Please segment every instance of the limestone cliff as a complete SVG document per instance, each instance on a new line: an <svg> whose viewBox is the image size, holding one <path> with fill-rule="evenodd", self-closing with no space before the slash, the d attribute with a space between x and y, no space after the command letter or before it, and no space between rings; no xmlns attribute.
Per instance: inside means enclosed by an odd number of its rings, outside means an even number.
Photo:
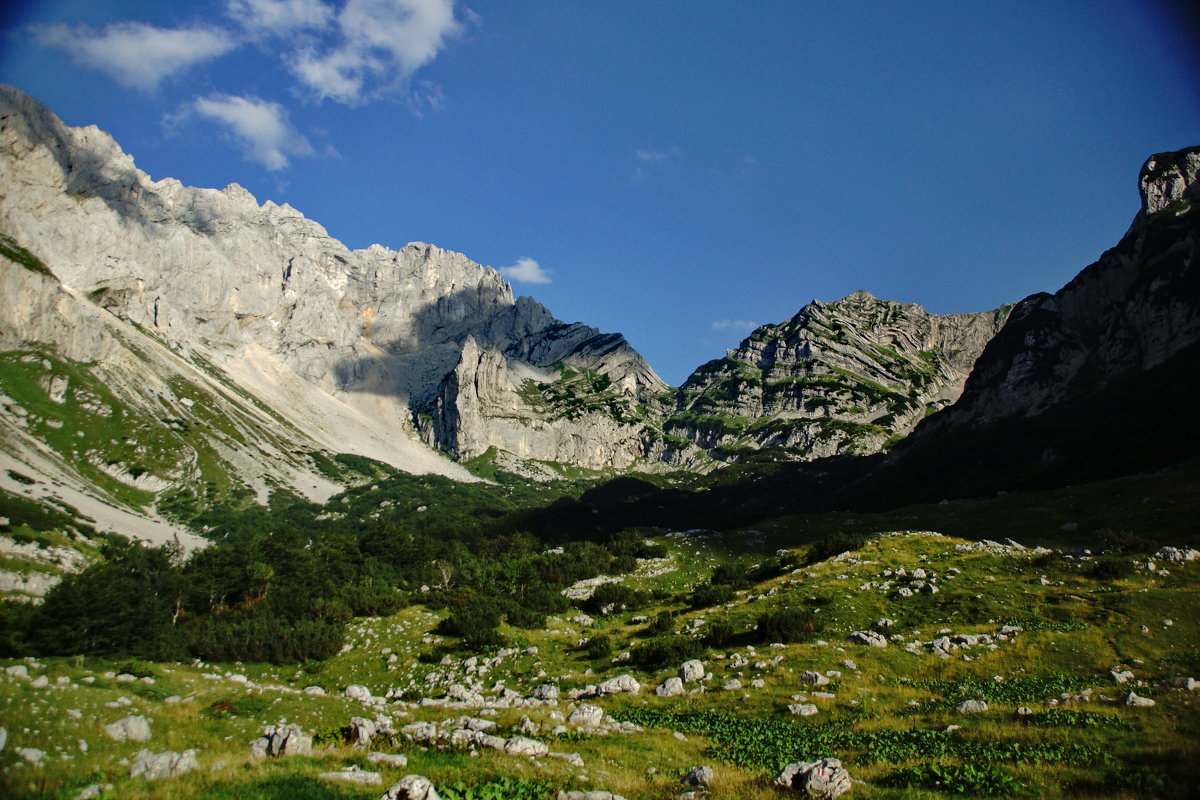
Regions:
<svg viewBox="0 0 1200 800"><path fill-rule="evenodd" d="M864 454L878 451L909 432L924 416L954 401L983 346L1005 322L1008 310L938 316L917 305L880 300L862 290L834 303L811 302L785 323L761 326L724 358L701 366L677 392L676 409L663 426L670 458L683 462L698 457L690 444L721 460L736 460L765 447L788 447L796 458L806 460L837 454Z"/></svg>
<svg viewBox="0 0 1200 800"><path fill-rule="evenodd" d="M532 385L553 383L558 369L586 370L606 377L612 397L637 405L667 388L622 337L560 322L532 299L516 299L500 274L461 255L418 242L393 251L378 245L351 251L289 205L261 204L236 183L221 190L189 188L172 179L152 180L102 130L66 126L35 100L8 86L0 89L0 230L42 262L71 297L103 309L186 359L199 360L327 450L365 454L410 471L434 471L466 478L461 468L426 449L420 438L462 458L478 455L488 444L536 459L567 460L589 467L624 466L638 450L636 434L604 420L603 409L543 419L536 404L519 402ZM104 361L115 345L106 331L75 332L74 317L85 312L71 305L59 326L15 313L16 295L3 297L5 347L49 345L76 361ZM474 388L462 399L453 395L467 368ZM483 353L486 369L470 362ZM474 404L477 396L487 397L486 408Z"/></svg>
<svg viewBox="0 0 1200 800"><path fill-rule="evenodd" d="M957 403L923 422L866 484L865 494L902 493L911 498L932 490L942 497L1059 484L1161 468L1194 456L1200 446L1200 424L1193 410L1200 387L1200 159L1200 146L1156 155L1145 163L1139 177L1141 208L1123 239L1056 293L1032 295L1015 306L1008 323L983 351Z"/></svg>

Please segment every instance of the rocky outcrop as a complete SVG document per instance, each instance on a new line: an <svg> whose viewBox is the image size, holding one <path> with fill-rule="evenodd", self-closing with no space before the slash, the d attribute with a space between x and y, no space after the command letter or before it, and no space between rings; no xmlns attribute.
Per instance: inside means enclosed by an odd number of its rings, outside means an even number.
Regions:
<svg viewBox="0 0 1200 800"><path fill-rule="evenodd" d="M694 462L698 456L691 445L722 461L735 461L764 447L788 448L794 460L807 460L838 454L865 454L879 451L909 432L925 416L954 402L983 347L1006 321L1008 310L935 316L918 305L880 300L861 290L833 303L812 302L783 324L761 326L722 359L710 362L696 370L676 393L676 409L663 426L667 458L678 463Z"/></svg>
<svg viewBox="0 0 1200 800"><path fill-rule="evenodd" d="M429 443L463 460L482 455L490 446L528 458L598 467L627 466L644 453L639 434L645 407L667 388L622 336L560 321L530 298L516 298L499 273L458 254L423 243L351 250L287 204L261 203L236 183L221 190L188 187L171 178L154 181L108 135L94 127L69 128L35 100L10 87L0 87L0 233L5 234L0 282L0 346L7 350L50 348L72 363L123 364L136 373L138 357L178 361L174 370L197 369L285 426L284 441L268 443L281 454L313 449L364 454L413 472L437 472L464 479L468 473L425 447ZM116 384L128 389L125 401L155 406L135 374ZM179 476L141 469L150 492L178 484ZM171 396L154 363L145 382L155 396ZM311 484L297 463L283 479L297 489ZM581 374L591 382L586 391L572 379ZM246 466L244 473L266 474L267 468ZM230 461L257 459L253 452Z"/></svg>
<svg viewBox="0 0 1200 800"><path fill-rule="evenodd" d="M878 496L902 492L913 498L932 487L939 497L1012 489L1117 475L1169 465L1192 455L1200 444L1200 426L1190 408L1200 387L1200 273L1196 266L1200 245L1200 214L1197 210L1200 146L1148 158L1138 177L1142 206L1122 240L1055 294L1034 294L1015 306L1007 324L984 349L956 404L924 421L910 438L899 445L863 491Z"/></svg>

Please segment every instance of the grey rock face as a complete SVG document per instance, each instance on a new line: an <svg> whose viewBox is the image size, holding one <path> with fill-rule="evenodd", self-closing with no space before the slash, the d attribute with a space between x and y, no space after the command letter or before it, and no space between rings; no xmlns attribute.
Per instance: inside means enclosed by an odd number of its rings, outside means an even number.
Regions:
<svg viewBox="0 0 1200 800"><path fill-rule="evenodd" d="M814 798L835 798L850 790L852 785L850 776L839 760L829 758L814 762L797 762L786 766L775 779L775 784L783 788L795 789Z"/></svg>
<svg viewBox="0 0 1200 800"><path fill-rule="evenodd" d="M461 255L418 242L393 250L377 245L353 252L291 206L261 203L236 183L221 190L189 188L172 179L152 180L98 128L68 128L39 103L9 86L0 89L0 186L0 229L40 257L64 290L32 297L6 292L0 343L36 341L54 345L75 360L97 359L122 346L114 338L74 324L80 302L126 320L181 354L201 357L288 421L331 448L356 450L411 470L464 475L419 446L420 438L464 459L479 455L490 445L527 457L595 466L626 466L642 454L636 408L668 388L621 336L559 321L532 299L516 298L500 274ZM585 375L594 386L582 406L536 388L563 381L559 368Z"/></svg>
<svg viewBox="0 0 1200 800"><path fill-rule="evenodd" d="M959 395L977 356L1007 318L1007 310L941 316L930 314L918 305L884 301L860 291L832 304L813 301L784 324L761 326L723 359L707 363L694 372L677 392L676 410L663 426L664 433L684 438L720 460L738 460L738 451L773 446L791 447L804 460L843 453L867 454L880 450L890 438L908 433L928 412L951 404ZM667 458L683 464L696 456L676 446L667 451Z"/></svg>

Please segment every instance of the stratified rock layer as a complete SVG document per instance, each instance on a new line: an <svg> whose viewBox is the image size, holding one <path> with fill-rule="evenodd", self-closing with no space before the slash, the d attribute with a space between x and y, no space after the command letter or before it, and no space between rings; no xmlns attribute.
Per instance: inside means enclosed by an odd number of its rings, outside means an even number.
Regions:
<svg viewBox="0 0 1200 800"><path fill-rule="evenodd" d="M795 459L807 460L838 454L873 454L910 431L926 415L955 401L978 355L1007 319L1007 310L935 316L918 305L880 300L861 290L833 303L811 302L785 323L761 326L722 359L703 364L677 392L677 409L664 425L669 459L685 463L696 460L690 442L721 461L734 461L764 447L790 448Z"/></svg>

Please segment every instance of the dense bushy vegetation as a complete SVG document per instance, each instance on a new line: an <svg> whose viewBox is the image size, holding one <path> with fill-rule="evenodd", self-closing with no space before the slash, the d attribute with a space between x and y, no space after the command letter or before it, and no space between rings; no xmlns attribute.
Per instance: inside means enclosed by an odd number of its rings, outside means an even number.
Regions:
<svg viewBox="0 0 1200 800"><path fill-rule="evenodd" d="M210 508L189 520L207 529L214 543L185 562L172 547L150 548L119 542L107 545L101 560L80 574L67 576L36 610L5 609L0 649L6 654L94 654L172 660L193 656L208 660L289 663L330 657L342 647L345 623L354 617L384 615L417 601L448 612L438 631L473 650L502 646L501 622L517 628L542 628L548 615L565 611L570 605L560 590L581 578L633 569L637 558L662 555L661 548L630 532L598 542L580 538L559 547L519 530L519 505L530 501L515 489L481 488L428 476L397 475L349 492L324 508L289 495L275 494L269 507ZM650 595L621 586L604 586L588 605L596 611L632 608L650 602Z"/></svg>

